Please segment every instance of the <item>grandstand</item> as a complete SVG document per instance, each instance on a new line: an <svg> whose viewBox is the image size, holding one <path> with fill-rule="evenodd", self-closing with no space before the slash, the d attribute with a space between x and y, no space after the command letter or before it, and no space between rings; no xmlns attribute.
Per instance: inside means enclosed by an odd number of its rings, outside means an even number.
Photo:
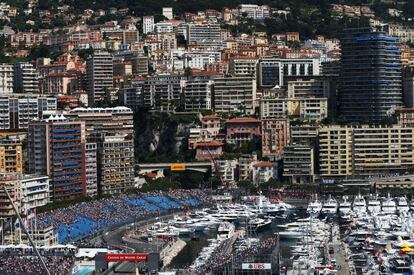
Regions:
<svg viewBox="0 0 414 275"><path fill-rule="evenodd" d="M203 204L206 200L205 194L201 192L192 190L193 191L173 191L168 193L154 192L147 194L143 193L131 195L122 195L112 198L80 203L63 209L54 210L38 215L38 223L40 227L53 226L54 230L58 235L58 241L62 244L73 242L83 238L98 231L107 229L111 226L118 225L152 216L156 213L160 215L167 213L172 210L176 210L183 209L187 207L195 207Z"/></svg>

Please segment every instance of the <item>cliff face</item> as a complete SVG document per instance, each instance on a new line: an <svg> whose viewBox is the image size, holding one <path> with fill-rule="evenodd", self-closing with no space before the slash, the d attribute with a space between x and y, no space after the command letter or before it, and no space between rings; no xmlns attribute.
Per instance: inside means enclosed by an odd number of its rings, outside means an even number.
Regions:
<svg viewBox="0 0 414 275"><path fill-rule="evenodd" d="M197 124L198 120L195 116L189 116L181 117L176 115L172 115L156 113L137 113L134 120L135 126L135 148L137 160L141 162L150 162L182 160L184 151L186 151L189 129Z"/></svg>

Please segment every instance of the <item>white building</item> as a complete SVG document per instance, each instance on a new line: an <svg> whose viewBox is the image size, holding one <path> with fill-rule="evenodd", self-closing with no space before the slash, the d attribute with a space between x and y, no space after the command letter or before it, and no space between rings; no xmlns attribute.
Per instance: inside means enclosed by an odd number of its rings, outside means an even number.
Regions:
<svg viewBox="0 0 414 275"><path fill-rule="evenodd" d="M270 162L258 162L253 165L253 184L257 186L268 181L272 178L276 179L278 178L277 171L277 164Z"/></svg>
<svg viewBox="0 0 414 275"><path fill-rule="evenodd" d="M232 75L237 76L255 76L256 74L256 68L258 59L254 57L242 56L244 57L235 57L229 60L229 71Z"/></svg>
<svg viewBox="0 0 414 275"><path fill-rule="evenodd" d="M157 33L168 33L173 32L173 24L169 22L166 22L162 21L164 22L159 22L155 24L155 28Z"/></svg>
<svg viewBox="0 0 414 275"><path fill-rule="evenodd" d="M185 104L185 110L188 111L212 110L212 93L213 81L206 79L196 79L192 80L184 81L183 88Z"/></svg>
<svg viewBox="0 0 414 275"><path fill-rule="evenodd" d="M206 65L207 64L211 63L218 62L221 60L221 53L219 52L185 52L183 56L184 64L184 68L188 68L204 70Z"/></svg>
<svg viewBox="0 0 414 275"><path fill-rule="evenodd" d="M260 5L250 4L241 4L239 8L239 13L241 16L245 15L249 18L260 20L270 17L270 10L269 6L265 5L259 6Z"/></svg>
<svg viewBox="0 0 414 275"><path fill-rule="evenodd" d="M54 97L49 97L38 95L15 94L8 96L0 96L0 130L8 130L27 129L29 124L32 120L40 118L44 110L45 111L52 111L57 109L57 99Z"/></svg>
<svg viewBox="0 0 414 275"><path fill-rule="evenodd" d="M85 155L85 166L86 174L85 172L86 180L86 194L89 196L96 196L98 193L98 189L97 168L97 144L95 143L86 143L85 148L86 146Z"/></svg>
<svg viewBox="0 0 414 275"><path fill-rule="evenodd" d="M221 78L215 79L214 90L214 108L215 112L220 113L235 113L254 114L255 109L256 95L256 82L255 78L249 77L225 77Z"/></svg>
<svg viewBox="0 0 414 275"><path fill-rule="evenodd" d="M87 84L88 100L89 105L101 100L104 99L105 93L107 90L113 87L113 57L110 53L103 51L95 51L93 55L88 58L86 64Z"/></svg>
<svg viewBox="0 0 414 275"><path fill-rule="evenodd" d="M38 73L35 67L31 63L25 62L21 62L13 65L14 75L14 91L21 93L39 93L39 78Z"/></svg>
<svg viewBox="0 0 414 275"><path fill-rule="evenodd" d="M13 91L13 65L7 64L0 64L0 94L11 94Z"/></svg>
<svg viewBox="0 0 414 275"><path fill-rule="evenodd" d="M27 174L22 176L17 179L19 186L20 184L22 198L21 203L21 209L22 213L27 213L28 209L33 209L38 207L46 205L49 201L49 178L46 176L40 176Z"/></svg>
<svg viewBox="0 0 414 275"><path fill-rule="evenodd" d="M236 183L237 177L237 171L238 161L236 160L216 160L214 165L213 163L212 166L212 172L218 177L220 177L221 181L225 184L229 185L233 185ZM217 167L218 171L216 171L216 165Z"/></svg>
<svg viewBox="0 0 414 275"><path fill-rule="evenodd" d="M187 29L187 40L189 45L196 45L208 49L216 49L221 50L223 47L223 41L221 37L221 32L219 24L188 24Z"/></svg>
<svg viewBox="0 0 414 275"><path fill-rule="evenodd" d="M255 153L253 154L242 155L238 160L239 164L239 180L252 180L253 166L253 165L257 163L257 156Z"/></svg>
<svg viewBox="0 0 414 275"><path fill-rule="evenodd" d="M308 58L301 58L283 59L271 57L265 57L258 60L257 71L258 86L265 88L272 88L276 86L280 86L281 87L287 85L287 82L285 81L285 77L292 76L311 76L320 75L320 60L315 58L314 59Z"/></svg>
<svg viewBox="0 0 414 275"><path fill-rule="evenodd" d="M163 7L162 10L162 15L168 19L169 20L170 20L174 19L173 10L173 8L171 7Z"/></svg>
<svg viewBox="0 0 414 275"><path fill-rule="evenodd" d="M155 16L144 16L143 19L143 32L144 34L153 33L155 28L154 17Z"/></svg>

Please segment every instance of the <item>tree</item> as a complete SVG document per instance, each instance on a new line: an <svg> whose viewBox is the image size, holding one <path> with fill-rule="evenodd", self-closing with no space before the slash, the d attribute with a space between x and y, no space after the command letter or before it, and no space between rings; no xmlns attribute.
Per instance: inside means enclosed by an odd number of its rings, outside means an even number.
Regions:
<svg viewBox="0 0 414 275"><path fill-rule="evenodd" d="M256 187L251 181L243 180L237 182L237 187L238 187L244 191L246 193L255 193L257 192L257 188Z"/></svg>
<svg viewBox="0 0 414 275"><path fill-rule="evenodd" d="M32 60L36 60L38 58L44 58L51 57L51 52L49 47L45 45L41 44L43 45L36 46L32 48L29 55Z"/></svg>

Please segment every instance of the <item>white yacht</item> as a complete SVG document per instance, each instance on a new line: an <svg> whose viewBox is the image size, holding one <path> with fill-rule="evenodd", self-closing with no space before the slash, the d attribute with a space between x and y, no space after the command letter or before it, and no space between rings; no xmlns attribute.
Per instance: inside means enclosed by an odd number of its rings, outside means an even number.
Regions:
<svg viewBox="0 0 414 275"><path fill-rule="evenodd" d="M291 205L284 202L280 201L276 203L272 203L264 196L260 195L258 199L257 208L257 209L260 214L269 215L276 215L285 213L285 212L294 208L295 207Z"/></svg>
<svg viewBox="0 0 414 275"><path fill-rule="evenodd" d="M338 208L338 204L336 200L330 194L328 199L323 205L321 212L324 215L332 215L337 213Z"/></svg>
<svg viewBox="0 0 414 275"><path fill-rule="evenodd" d="M339 209L338 209L340 217L345 217L351 214L352 210L351 209L351 204L348 200L348 198L347 196L343 196L343 198L341 202L339 204Z"/></svg>
<svg viewBox="0 0 414 275"><path fill-rule="evenodd" d="M307 208L307 213L313 215L319 215L322 209L322 204L318 199L316 195L315 200L314 200L310 202Z"/></svg>
<svg viewBox="0 0 414 275"><path fill-rule="evenodd" d="M363 214L367 212L366 202L364 198L361 194L359 194L354 198L353 205L353 212L358 215Z"/></svg>
<svg viewBox="0 0 414 275"><path fill-rule="evenodd" d="M377 214L381 212L381 204L380 200L379 200L377 195L370 197L370 199L368 201L368 212L371 214Z"/></svg>
<svg viewBox="0 0 414 275"><path fill-rule="evenodd" d="M397 209L396 204L393 198L390 197L390 194L388 194L388 197L383 201L382 206L382 211L386 214L395 214L397 213Z"/></svg>
<svg viewBox="0 0 414 275"><path fill-rule="evenodd" d="M398 213L403 214L407 213L410 210L406 197L399 197L397 200L397 209Z"/></svg>
<svg viewBox="0 0 414 275"><path fill-rule="evenodd" d="M272 220L270 219L266 219L256 218L251 220L248 222L249 228L250 226L253 230L258 231L262 230L268 227L272 224Z"/></svg>
<svg viewBox="0 0 414 275"><path fill-rule="evenodd" d="M232 237L235 231L235 227L233 223L227 222L222 222L219 226L218 228L217 237L218 240L223 240L228 239Z"/></svg>

